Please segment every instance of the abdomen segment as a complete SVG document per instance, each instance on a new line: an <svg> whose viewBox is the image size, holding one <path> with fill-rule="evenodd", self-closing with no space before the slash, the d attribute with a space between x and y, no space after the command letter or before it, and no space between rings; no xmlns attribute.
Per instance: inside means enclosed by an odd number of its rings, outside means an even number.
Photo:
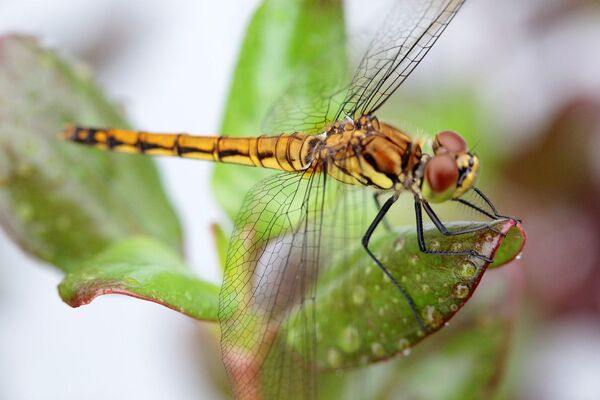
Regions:
<svg viewBox="0 0 600 400"><path fill-rule="evenodd" d="M274 136L242 137L208 136L195 136L184 134L167 134L149 133L118 129L101 129L70 126L64 131L63 138L70 141L95 147L101 149L127 153L137 153L162 156L175 156L219 162L261 167L287 171L300 171L306 169L310 162L317 144L322 141L318 137L301 133L285 134Z"/></svg>

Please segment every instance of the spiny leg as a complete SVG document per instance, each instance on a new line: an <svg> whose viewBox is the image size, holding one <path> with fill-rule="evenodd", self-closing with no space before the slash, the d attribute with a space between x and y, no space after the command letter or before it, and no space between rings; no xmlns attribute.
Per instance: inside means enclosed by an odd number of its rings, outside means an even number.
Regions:
<svg viewBox="0 0 600 400"><path fill-rule="evenodd" d="M507 219L521 223L522 221L518 218L514 217L506 216L499 214L496 208L491 201L482 191L475 187L473 187L473 191L485 202L492 211L493 212L486 211L481 207L461 198L452 200L466 206L495 221L501 219ZM507 235L495 229L489 228L494 232L503 236Z"/></svg>
<svg viewBox="0 0 600 400"><path fill-rule="evenodd" d="M378 210L382 209L382 205L380 201L380 197L386 192L375 192L373 196L376 205ZM392 232L392 228L387 218L383 218L382 222L384 226L384 227L388 232Z"/></svg>
<svg viewBox="0 0 600 400"><path fill-rule="evenodd" d="M492 220L496 221L500 219L502 219L502 217L498 216L496 216L469 202L463 199L455 199L452 201L455 201L468 207L488 217ZM495 233L505 238L506 234L492 227L488 227L489 229ZM513 220L520 221L516 219L515 219Z"/></svg>
<svg viewBox="0 0 600 400"><path fill-rule="evenodd" d="M520 223L523 222L519 219L515 217L507 216L500 214L498 212L496 208L492 202L481 190L476 187L471 188L490 208L493 212L494 218L492 219L501 219L503 218L512 220Z"/></svg>
<svg viewBox="0 0 600 400"><path fill-rule="evenodd" d="M480 207L465 200L460 198L453 200L470 208L488 217L493 220L499 219L496 216L486 211Z"/></svg>
<svg viewBox="0 0 600 400"><path fill-rule="evenodd" d="M486 224L481 224L470 228L462 229L464 230L452 231L448 230L448 229L439 218L435 212L431 207L428 202L422 199L421 204L436 227L443 235L448 236L456 236L481 231L487 229L492 229Z"/></svg>
<svg viewBox="0 0 600 400"><path fill-rule="evenodd" d="M486 262L491 263L493 260L472 250L456 252L450 251L439 251L429 250L426 244L423 231L422 208L421 200L415 195L415 213L416 219L417 237L420 250L424 253L434 255L441 255L464 256L470 256L478 258Z"/></svg>
<svg viewBox="0 0 600 400"><path fill-rule="evenodd" d="M385 217L385 216L393 204L397 201L399 194L396 192L385 202L372 222L362 239L362 244L366 251L376 264L398 289L407 302L415 319L422 330L427 332L427 328L417 309L413 299L384 265L377 258L368 246L372 235L377 227Z"/></svg>

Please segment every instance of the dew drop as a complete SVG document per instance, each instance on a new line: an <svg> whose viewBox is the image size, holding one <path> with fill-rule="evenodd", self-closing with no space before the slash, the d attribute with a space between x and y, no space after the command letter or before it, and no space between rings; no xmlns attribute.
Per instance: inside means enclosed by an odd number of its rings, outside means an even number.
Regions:
<svg viewBox="0 0 600 400"><path fill-rule="evenodd" d="M363 304L366 298L366 291L364 287L359 285L354 288L352 295L352 300L354 304L359 305Z"/></svg>
<svg viewBox="0 0 600 400"><path fill-rule="evenodd" d="M422 286L422 290L424 293L428 293L430 290L430 286L426 284L423 284Z"/></svg>
<svg viewBox="0 0 600 400"><path fill-rule="evenodd" d="M405 356L409 356L411 353L411 348L409 347L403 350L402 351L402 355Z"/></svg>
<svg viewBox="0 0 600 400"><path fill-rule="evenodd" d="M330 348L327 353L327 361L330 367L333 368L338 368L341 366L342 362L342 358L340 353L336 349Z"/></svg>
<svg viewBox="0 0 600 400"><path fill-rule="evenodd" d="M401 338L398 342L398 346L399 350L403 352L408 349L410 348L410 341L405 338Z"/></svg>
<svg viewBox="0 0 600 400"><path fill-rule="evenodd" d="M466 279L470 279L475 276L477 270L476 266L472 263L467 261L467 262L463 263L460 268L459 273L460 276Z"/></svg>
<svg viewBox="0 0 600 400"><path fill-rule="evenodd" d="M456 298L462 299L466 298L469 294L469 288L467 285L461 284L457 284L454 288L454 294Z"/></svg>
<svg viewBox="0 0 600 400"><path fill-rule="evenodd" d="M385 355L385 350L383 346L379 343L375 342L376 343L372 343L371 348L372 353L376 356L379 357L381 357Z"/></svg>
<svg viewBox="0 0 600 400"><path fill-rule="evenodd" d="M340 342L340 345L343 351L347 353L352 353L359 349L360 345L360 336L358 331L356 327L352 326L348 326L343 330L342 335Z"/></svg>
<svg viewBox="0 0 600 400"><path fill-rule="evenodd" d="M431 305L426 307L423 317L433 328L440 326L442 323L442 316L438 310L433 306L432 307Z"/></svg>
<svg viewBox="0 0 600 400"><path fill-rule="evenodd" d="M514 258L517 260L521 260L523 256L522 252L521 252Z"/></svg>
<svg viewBox="0 0 600 400"><path fill-rule="evenodd" d="M456 242L452 244L451 249L452 252L459 252L463 250L463 248L462 243L458 242Z"/></svg>
<svg viewBox="0 0 600 400"><path fill-rule="evenodd" d="M399 251L403 249L405 245L406 241L404 237L400 237L395 241L394 246L395 251Z"/></svg>
<svg viewBox="0 0 600 400"><path fill-rule="evenodd" d="M450 310L454 312L456 312L458 309L458 305L454 304L450 305Z"/></svg>

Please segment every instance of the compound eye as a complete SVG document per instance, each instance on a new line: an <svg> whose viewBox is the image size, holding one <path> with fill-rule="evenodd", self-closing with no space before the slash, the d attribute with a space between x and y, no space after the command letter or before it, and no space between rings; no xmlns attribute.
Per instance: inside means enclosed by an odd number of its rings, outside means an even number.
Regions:
<svg viewBox="0 0 600 400"><path fill-rule="evenodd" d="M451 131L444 131L437 134L435 138L434 145L434 154L440 154L444 153L457 154L467 152L467 145L464 139L458 133Z"/></svg>
<svg viewBox="0 0 600 400"><path fill-rule="evenodd" d="M425 178L431 191L439 194L445 192L451 188L456 187L459 176L457 165L453 157L447 154L442 154L434 157L428 161L425 170Z"/></svg>

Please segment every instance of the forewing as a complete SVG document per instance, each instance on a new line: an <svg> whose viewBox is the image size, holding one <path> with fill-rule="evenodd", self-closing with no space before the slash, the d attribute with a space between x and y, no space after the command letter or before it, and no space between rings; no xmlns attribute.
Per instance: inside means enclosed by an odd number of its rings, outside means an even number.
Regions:
<svg viewBox="0 0 600 400"><path fill-rule="evenodd" d="M399 87L422 60L449 24L466 0L399 0L387 16L380 21L372 21L381 24L366 53L362 59L348 88L347 94L339 111L338 117L346 115L355 117L375 112Z"/></svg>
<svg viewBox="0 0 600 400"><path fill-rule="evenodd" d="M422 60L460 9L465 0L400 0L394 2L390 9L375 16L369 15L359 24L358 32L351 32L350 44L346 44L345 35L333 40L329 46L322 46L331 50L298 68L286 89L267 114L263 124L263 132L269 134L292 132L322 133L328 124L347 117L354 118L373 113L386 102ZM363 55L353 75L348 73L350 63L348 54ZM367 45L362 45L364 37L373 37Z"/></svg>
<svg viewBox="0 0 600 400"><path fill-rule="evenodd" d="M344 38L342 34L335 42L335 52L328 53L318 57L298 68L286 88L268 112L263 123L263 134L276 134L284 132L300 132L316 134L323 132L329 123L334 122L341 103L345 95L350 76L348 69L348 63L345 53Z"/></svg>

